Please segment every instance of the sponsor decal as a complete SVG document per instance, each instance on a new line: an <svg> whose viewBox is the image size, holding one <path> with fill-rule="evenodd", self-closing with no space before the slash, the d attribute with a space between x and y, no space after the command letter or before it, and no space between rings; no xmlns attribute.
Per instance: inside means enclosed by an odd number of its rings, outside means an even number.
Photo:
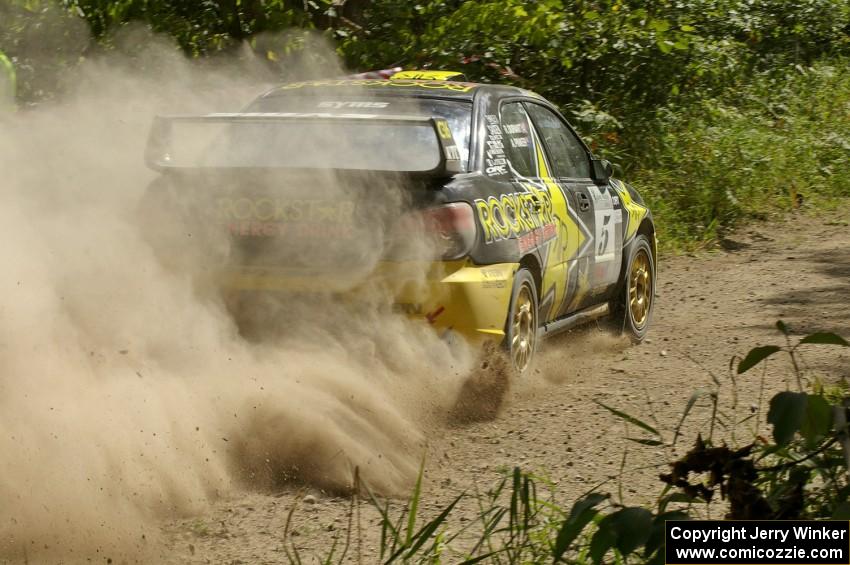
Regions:
<svg viewBox="0 0 850 565"><path fill-rule="evenodd" d="M439 71L417 70L412 70L408 71L400 71L394 74L390 78L390 80L446 80L463 79L464 77L463 73L455 71Z"/></svg>
<svg viewBox="0 0 850 565"><path fill-rule="evenodd" d="M219 220L224 224L231 235L240 237L331 238L341 239L354 237L354 203L349 201L333 202L318 200L295 200L271 197L252 198L248 197L222 198L217 201Z"/></svg>
<svg viewBox="0 0 850 565"><path fill-rule="evenodd" d="M517 138L513 138L509 141L511 141L511 147L516 148L525 148L529 147L530 141L528 137L519 137Z"/></svg>
<svg viewBox="0 0 850 565"><path fill-rule="evenodd" d="M323 80L296 82L280 86L277 90L283 91L314 87L355 87L359 86L368 87L386 88L401 87L414 87L427 89L444 90L459 92L468 92L474 89L476 85L465 83L457 83L434 80L421 81L419 80L376 80L370 79L350 80L340 79L338 80Z"/></svg>
<svg viewBox="0 0 850 565"><path fill-rule="evenodd" d="M444 120L436 120L436 124L439 135L444 139L448 140L452 140L452 134L447 122Z"/></svg>
<svg viewBox="0 0 850 565"><path fill-rule="evenodd" d="M556 237L556 227L554 223L551 223L534 230L520 237L517 242L520 253L525 253L530 250L540 246Z"/></svg>
<svg viewBox="0 0 850 565"><path fill-rule="evenodd" d="M506 288L507 276L508 276L504 269L487 269L485 268L480 270L483 280L481 283L482 288Z"/></svg>
<svg viewBox="0 0 850 565"><path fill-rule="evenodd" d="M491 269L483 268L480 272L483 278L489 280L503 280L507 277L503 269Z"/></svg>
<svg viewBox="0 0 850 565"><path fill-rule="evenodd" d="M461 157L459 149L454 145L450 145L445 147L445 151L446 159L454 161L460 161Z"/></svg>
<svg viewBox="0 0 850 565"><path fill-rule="evenodd" d="M461 161L461 156L458 147L455 145L452 133L448 123L445 119L434 119L434 122L443 147L446 159L453 161Z"/></svg>
<svg viewBox="0 0 850 565"><path fill-rule="evenodd" d="M495 176L507 174L507 161L505 157L504 145L502 131L499 124L498 116L488 113L485 117L487 132L486 147L486 174Z"/></svg>
<svg viewBox="0 0 850 565"><path fill-rule="evenodd" d="M382 108L388 108L389 102L354 101L322 101L316 106L319 108L343 109L346 108L367 108L371 109Z"/></svg>
<svg viewBox="0 0 850 565"><path fill-rule="evenodd" d="M297 112L246 112L244 113L219 113L209 114L203 117L228 119L229 118L307 118L311 119L316 118L340 118L369 119L382 117L377 114L347 113L341 113L315 112L311 113Z"/></svg>
<svg viewBox="0 0 850 565"><path fill-rule="evenodd" d="M532 192L519 192L475 200L474 203L483 231L485 243L491 243L502 240L515 238L534 231L550 224L554 224L551 198L547 191L536 191Z"/></svg>

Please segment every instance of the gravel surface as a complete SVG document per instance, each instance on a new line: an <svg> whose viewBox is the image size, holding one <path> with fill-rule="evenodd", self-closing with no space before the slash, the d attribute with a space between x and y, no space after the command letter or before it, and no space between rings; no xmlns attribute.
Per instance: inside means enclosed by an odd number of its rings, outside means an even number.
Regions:
<svg viewBox="0 0 850 565"><path fill-rule="evenodd" d="M752 225L723 241L720 250L660 259L657 306L647 342L635 348L593 326L548 340L532 374L510 385L498 416L487 421L463 424L448 422L433 426L428 436L422 517L434 516L461 491L484 490L499 479L503 470L518 466L548 478L557 488L557 499L566 504L593 487L620 495L627 504L652 503L662 488L657 476L667 462L688 450L699 430L707 434L710 409L704 400L692 411L676 447L648 447L624 440L624 436L647 437L641 429L625 429L623 423L593 401L599 401L654 423L669 444L685 404L695 390L714 388L713 375L720 383L721 406L730 419L741 420L754 411L761 415L737 427L736 437L719 427L715 434L730 442L746 442L754 432L764 432L764 406L772 393L785 387L790 373L784 358L771 361L766 372L755 370L738 378L734 388L728 371L731 356L745 354L752 346L784 342L773 325L782 318L796 337L814 331L831 331L850 337L850 231L847 214L830 213L815 219L802 215L769 225ZM289 511L295 506L291 522L292 541L307 562L327 553L334 539L345 537L352 500L313 489L308 485L291 485L278 492L246 492L217 503L202 515L163 525L168 544L162 560L191 563L286 563L283 534ZM808 374L834 379L850 377L850 353L814 345L803 353ZM360 505L361 562L374 563L379 533L376 513L366 504ZM453 514L459 523L473 518L475 507L460 505ZM623 474L623 449L628 449Z"/></svg>

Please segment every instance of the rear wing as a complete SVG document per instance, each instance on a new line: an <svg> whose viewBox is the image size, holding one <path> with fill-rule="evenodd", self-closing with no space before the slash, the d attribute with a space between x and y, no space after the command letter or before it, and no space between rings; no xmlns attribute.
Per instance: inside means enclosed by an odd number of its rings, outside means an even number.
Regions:
<svg viewBox="0 0 850 565"><path fill-rule="evenodd" d="M158 116L154 118L145 153L146 165L155 170L226 168L277 168L365 170L448 176L462 172L462 159L447 120L437 117L396 115L300 113L219 113L197 116Z"/></svg>

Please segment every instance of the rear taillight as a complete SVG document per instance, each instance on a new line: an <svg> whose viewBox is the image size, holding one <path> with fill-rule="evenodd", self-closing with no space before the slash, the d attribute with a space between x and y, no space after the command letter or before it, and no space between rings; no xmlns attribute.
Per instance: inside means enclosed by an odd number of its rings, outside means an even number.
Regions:
<svg viewBox="0 0 850 565"><path fill-rule="evenodd" d="M445 259L458 259L468 254L474 245L476 237L476 228L473 209L468 203L451 203L437 207L422 210L423 226L427 234L431 236L436 246L436 251Z"/></svg>

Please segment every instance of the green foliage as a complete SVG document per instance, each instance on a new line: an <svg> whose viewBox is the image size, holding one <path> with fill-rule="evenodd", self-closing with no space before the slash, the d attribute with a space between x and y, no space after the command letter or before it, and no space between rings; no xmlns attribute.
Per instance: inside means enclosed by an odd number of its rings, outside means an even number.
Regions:
<svg viewBox="0 0 850 565"><path fill-rule="evenodd" d="M565 514L551 499L545 499L539 489L546 483L541 479L516 468L503 474L502 479L486 492L472 495L463 492L411 535L401 524L416 522L421 494L420 486L415 488L409 500L394 512L389 502L380 500L362 483L358 490L365 490L371 505L381 514L380 563L488 563L501 564L578 562L600 564L612 557L619 562L630 556L663 562L663 535L665 519L682 519L688 516L681 512L652 511L637 507L622 507L612 502L609 495L596 492L588 493L574 504L569 514ZM452 513L460 502L473 500L478 510L476 520L456 522ZM343 563L351 541L348 537L340 558L334 558L336 546L320 561L324 563ZM301 557L285 531L286 553L290 563L301 563Z"/></svg>
<svg viewBox="0 0 850 565"><path fill-rule="evenodd" d="M17 87L17 76L13 65L6 55L0 50L0 110L6 110L8 106L12 105L15 99Z"/></svg>
<svg viewBox="0 0 850 565"><path fill-rule="evenodd" d="M850 484L848 469L850 458L850 443L847 426L847 408L850 400L845 389L837 386L825 387L817 380L808 381L801 367L802 350L813 345L850 347L847 341L836 334L821 332L808 335L792 344L788 327L781 320L775 325L785 338L786 344L756 347L738 361L735 373L741 376L780 352L788 356L798 391L781 391L771 398L766 420L773 430L773 444L757 435L756 441L736 450L724 446L716 447L699 439L693 450L672 465L672 473L663 477L667 483L680 489L690 497L710 501L717 487L730 503L729 517L738 519L825 518L843 514L849 508ZM700 482L693 480L703 472L709 476Z"/></svg>
<svg viewBox="0 0 850 565"><path fill-rule="evenodd" d="M145 22L154 32L171 35L187 53L196 56L230 48L260 33L271 31L279 31L295 27L313 27L315 17L328 14L332 7L331 0L321 0L302 3L288 2L284 0L185 0L177 2L172 0L62 0L63 6L86 20L94 37L106 42L115 31L130 22Z"/></svg>
<svg viewBox="0 0 850 565"><path fill-rule="evenodd" d="M659 110L651 117L631 122L621 134L624 141L605 151L618 162L631 164L626 176L639 188L658 217L662 240L674 240L687 245L722 237L727 229L740 220L795 208L850 195L850 180L839 172L850 165L850 112L850 68L845 60L837 59L832 64L820 63L811 68L791 67L789 76L776 77L766 73L750 77L747 84L729 88L723 95L693 101L685 106L669 106Z"/></svg>
<svg viewBox="0 0 850 565"><path fill-rule="evenodd" d="M113 49L123 29L138 25L172 38L188 56L201 57L247 45L285 81L291 59L312 51L311 29L336 42L338 53L352 69L365 70L394 67L458 69L478 81L510 83L535 90L559 104L598 153L613 162L619 174L643 191L658 220L661 243L690 246L721 238L738 221L850 194L850 178L841 173L850 165L850 64L850 5L844 0L567 0L424 0L414 3L396 0L7 0L0 4L0 49L10 56L18 71L20 101L27 103L51 97L62 82L55 78L95 52Z"/></svg>
<svg viewBox="0 0 850 565"><path fill-rule="evenodd" d="M70 14L55 2L34 0L7 0L0 3L0 49L11 61L17 76L17 98L25 102L50 98L58 88L55 80L56 76L74 67L91 43L84 21Z"/></svg>
<svg viewBox="0 0 850 565"><path fill-rule="evenodd" d="M344 36L339 49L353 67L379 68L400 64L411 67L460 67L470 76L480 80L508 80L540 92L570 110L575 110L586 100L604 101L604 111L615 117L629 116L634 110L646 110L692 92L724 84L753 70L786 62L808 64L823 55L843 51L847 46L846 26L850 18L850 6L839 0L741 2L736 0L636 1L489 0L476 2L429 0L411 4L394 0L372 0L361 18L367 25Z"/></svg>
<svg viewBox="0 0 850 565"><path fill-rule="evenodd" d="M556 562L562 558L578 537L583 531L598 515L597 506L607 500L607 496L600 493L591 493L579 500L574 504L569 515L563 522L556 536L553 551L553 558Z"/></svg>
<svg viewBox="0 0 850 565"><path fill-rule="evenodd" d="M607 515L599 521L597 530L592 537L590 547L590 555L593 563L601 563L608 552L615 548L621 556L628 556L645 545L649 538L654 518L653 513L646 509L635 507L625 507L617 510Z"/></svg>

